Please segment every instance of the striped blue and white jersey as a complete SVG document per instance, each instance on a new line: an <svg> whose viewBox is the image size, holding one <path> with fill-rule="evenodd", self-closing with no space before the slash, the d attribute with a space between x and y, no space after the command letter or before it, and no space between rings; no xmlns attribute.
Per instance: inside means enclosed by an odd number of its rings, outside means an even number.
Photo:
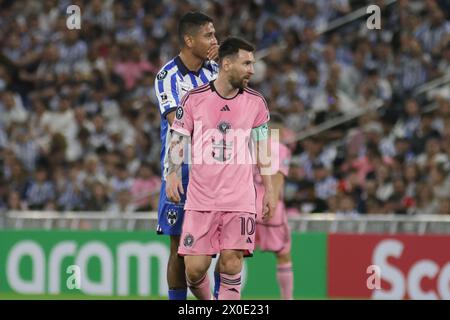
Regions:
<svg viewBox="0 0 450 320"><path fill-rule="evenodd" d="M157 75L155 82L155 89L159 104L159 109L161 116L161 128L160 132L161 146L161 170L164 181L167 174L168 164L167 157L168 147L170 140L170 126L166 118L167 114L175 110L180 103L183 96L190 90L216 79L218 72L218 64L210 60L205 62L198 72L190 71L183 63L179 55L164 65ZM188 182L188 164L182 164L182 183L185 184Z"/></svg>

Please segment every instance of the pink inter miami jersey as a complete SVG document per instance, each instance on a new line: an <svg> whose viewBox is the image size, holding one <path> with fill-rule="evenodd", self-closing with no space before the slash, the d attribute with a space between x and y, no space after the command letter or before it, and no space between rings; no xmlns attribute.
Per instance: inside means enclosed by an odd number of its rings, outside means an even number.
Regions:
<svg viewBox="0 0 450 320"><path fill-rule="evenodd" d="M185 210L206 211L239 211L256 213L255 202L256 195L253 180L253 166L256 162L251 140L251 130L268 122L269 116L267 105L261 94L249 88L241 89L234 98L222 98L215 88L214 81L210 83L190 91L183 99L181 105L177 110L172 129L182 134L192 137L190 177Z"/></svg>
<svg viewBox="0 0 450 320"><path fill-rule="evenodd" d="M283 192L281 192L277 203L276 210L272 218L266 223L262 221L262 212L263 208L262 205L263 197L265 192L264 187L261 176L257 167L254 167L254 176L255 186L257 193L257 199L258 203L256 204L257 212L257 220L259 223L263 223L271 225L281 225L285 218L285 207L283 199ZM275 139L271 139L271 150L272 162L271 174L273 175L279 172L285 176L288 175L290 159L291 159L291 152L285 145L278 143Z"/></svg>

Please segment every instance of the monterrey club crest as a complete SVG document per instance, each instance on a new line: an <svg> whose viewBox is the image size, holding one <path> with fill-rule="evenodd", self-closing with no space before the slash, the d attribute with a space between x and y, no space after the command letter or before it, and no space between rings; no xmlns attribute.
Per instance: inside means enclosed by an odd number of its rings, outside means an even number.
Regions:
<svg viewBox="0 0 450 320"><path fill-rule="evenodd" d="M167 221L170 226L174 226L176 223L178 219L178 214L176 210L170 209L167 213Z"/></svg>
<svg viewBox="0 0 450 320"><path fill-rule="evenodd" d="M177 106L179 107L176 110L176 117L179 121L180 120L183 118L184 112L183 108L181 106Z"/></svg>
<svg viewBox="0 0 450 320"><path fill-rule="evenodd" d="M227 122L223 121L222 121L218 124L217 128L221 133L226 134L229 129L231 129L231 124Z"/></svg>
<svg viewBox="0 0 450 320"><path fill-rule="evenodd" d="M189 233L187 233L184 238L183 243L185 247L192 247L194 241L194 237Z"/></svg>

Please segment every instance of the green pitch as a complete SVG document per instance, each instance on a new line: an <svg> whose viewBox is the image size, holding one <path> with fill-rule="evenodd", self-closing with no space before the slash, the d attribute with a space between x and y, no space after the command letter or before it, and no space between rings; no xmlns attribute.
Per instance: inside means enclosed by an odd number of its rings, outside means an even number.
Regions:
<svg viewBox="0 0 450 320"><path fill-rule="evenodd" d="M0 300L167 300L167 297L155 296L144 297L140 296L91 296L79 294L49 295L26 295L11 293L0 293ZM241 297L245 300L278 300L278 297L255 298L247 297ZM295 299L306 299L303 297L299 297ZM196 298L189 298L194 300Z"/></svg>

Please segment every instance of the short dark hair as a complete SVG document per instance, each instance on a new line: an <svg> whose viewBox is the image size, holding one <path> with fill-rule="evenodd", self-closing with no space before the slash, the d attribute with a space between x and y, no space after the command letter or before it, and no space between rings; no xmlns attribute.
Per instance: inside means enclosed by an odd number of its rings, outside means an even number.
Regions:
<svg viewBox="0 0 450 320"><path fill-rule="evenodd" d="M189 12L184 15L181 18L178 25L178 35L179 41L181 46L184 46L184 36L187 34L195 34L200 27L208 23L213 22L213 19L206 15L200 12Z"/></svg>
<svg viewBox="0 0 450 320"><path fill-rule="evenodd" d="M220 45L219 50L219 61L222 62L223 58L227 57L228 56L236 55L239 51L239 49L242 49L246 51L253 52L255 49L253 45L245 40L237 37L229 37Z"/></svg>

